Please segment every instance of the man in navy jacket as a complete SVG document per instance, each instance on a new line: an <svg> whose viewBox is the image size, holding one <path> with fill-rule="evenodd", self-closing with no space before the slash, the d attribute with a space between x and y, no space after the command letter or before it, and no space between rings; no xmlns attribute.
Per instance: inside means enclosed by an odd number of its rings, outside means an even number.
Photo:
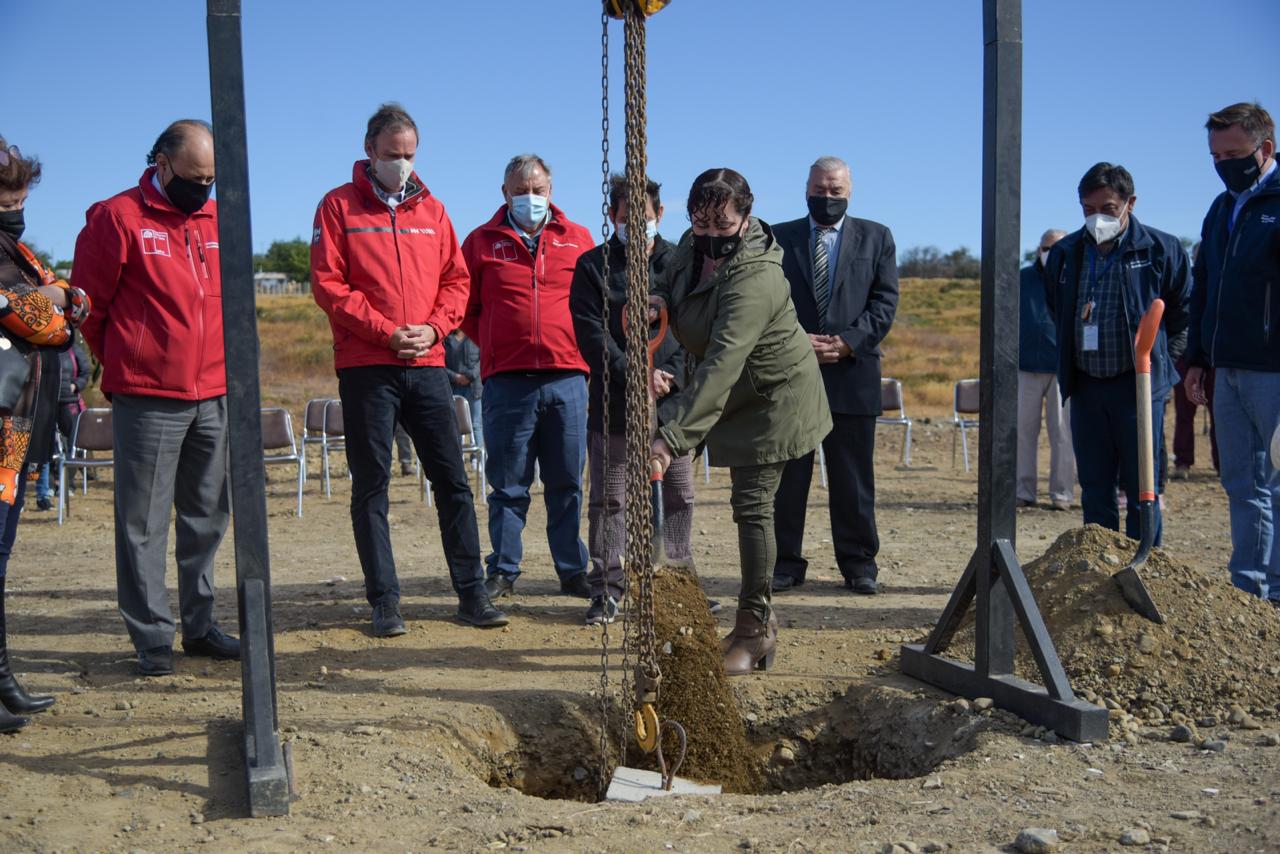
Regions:
<svg viewBox="0 0 1280 854"><path fill-rule="evenodd" d="M1018 407L1018 431L1016 497L1019 506L1035 506L1037 496L1037 467L1038 443L1042 414L1046 423L1050 447L1049 494L1053 509L1064 511L1069 509L1073 497L1075 476L1068 411L1063 405L1056 377L1058 348L1054 319L1047 306L1044 278L1045 264L1050 250L1067 232L1051 228L1042 235L1034 262L1020 271Z"/></svg>
<svg viewBox="0 0 1280 854"><path fill-rule="evenodd" d="M1195 265L1188 356L1190 364L1186 384L1191 402L1205 404L1205 370L1215 369L1213 409L1219 449L1221 482L1228 496L1233 551L1228 565L1233 584L1280 607L1280 539L1275 535L1276 512L1280 505L1280 472L1268 456L1268 445L1280 422L1280 169L1276 168L1275 125L1268 113L1259 104L1237 103L1211 115L1206 125L1214 166L1227 189L1214 200L1203 223L1201 247Z"/></svg>
<svg viewBox="0 0 1280 854"><path fill-rule="evenodd" d="M1165 301L1164 317L1151 354L1153 452L1159 460L1163 438L1163 414L1166 400L1177 377L1172 361L1184 348L1190 281L1189 258L1176 237L1141 224L1132 213L1136 202L1133 179L1123 166L1102 162L1089 169L1077 187L1086 227L1066 236L1051 249L1046 267L1047 302L1054 315L1058 345L1058 380L1063 400L1070 400L1071 429L1082 498L1084 522L1120 530L1116 491L1117 476L1127 498L1126 534L1135 540L1141 535L1138 488L1137 407L1135 397L1135 338L1139 322L1156 297ZM1157 507L1155 543L1161 542L1161 516Z"/></svg>

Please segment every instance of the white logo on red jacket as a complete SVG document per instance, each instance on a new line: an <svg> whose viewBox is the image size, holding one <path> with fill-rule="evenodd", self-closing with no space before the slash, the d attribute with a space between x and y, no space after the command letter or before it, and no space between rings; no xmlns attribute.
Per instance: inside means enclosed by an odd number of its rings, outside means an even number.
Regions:
<svg viewBox="0 0 1280 854"><path fill-rule="evenodd" d="M578 244L570 242L562 242L553 238L551 242L553 246L558 247L563 247L578 248Z"/></svg>
<svg viewBox="0 0 1280 854"><path fill-rule="evenodd" d="M495 260L507 262L513 262L517 260L516 248L514 242L506 239L493 243L492 250Z"/></svg>
<svg viewBox="0 0 1280 854"><path fill-rule="evenodd" d="M161 255L167 257L171 257L169 246L169 240L167 232L147 228L143 228L140 233L142 241L142 247L144 255Z"/></svg>

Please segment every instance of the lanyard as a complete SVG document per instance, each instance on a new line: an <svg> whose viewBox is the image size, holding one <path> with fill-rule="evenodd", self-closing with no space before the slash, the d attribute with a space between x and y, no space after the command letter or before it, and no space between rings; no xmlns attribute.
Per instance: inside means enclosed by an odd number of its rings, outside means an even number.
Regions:
<svg viewBox="0 0 1280 854"><path fill-rule="evenodd" d="M1089 276L1089 289L1086 302L1092 305L1096 303L1098 294L1100 278L1106 275L1112 265L1120 254L1118 247L1104 260L1101 274L1097 274L1096 265L1098 254L1096 246L1089 246L1090 265Z"/></svg>

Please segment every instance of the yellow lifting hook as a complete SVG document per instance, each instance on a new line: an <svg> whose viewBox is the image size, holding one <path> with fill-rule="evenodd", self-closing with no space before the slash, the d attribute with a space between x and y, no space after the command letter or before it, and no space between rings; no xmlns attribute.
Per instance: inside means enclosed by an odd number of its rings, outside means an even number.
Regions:
<svg viewBox="0 0 1280 854"><path fill-rule="evenodd" d="M646 19L662 10L672 0L630 0ZM623 5L628 0L604 0L607 13L613 18L621 20L624 16Z"/></svg>
<svg viewBox="0 0 1280 854"><path fill-rule="evenodd" d="M660 727L656 709L652 703L642 703L635 713L635 733L638 746L646 753L651 753L657 748L660 736Z"/></svg>

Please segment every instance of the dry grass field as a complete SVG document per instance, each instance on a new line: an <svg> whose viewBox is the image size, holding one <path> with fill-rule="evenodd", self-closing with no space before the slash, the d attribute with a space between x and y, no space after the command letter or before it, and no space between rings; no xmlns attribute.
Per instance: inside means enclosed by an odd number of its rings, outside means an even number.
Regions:
<svg viewBox="0 0 1280 854"><path fill-rule="evenodd" d="M953 385L956 380L977 375L979 283L975 280L911 279L903 280L897 321L884 344L883 373L903 381L906 403L912 415L942 415L951 411ZM259 295L257 306L261 347L261 377L264 406L282 405L299 412L309 398L337 395L332 365L331 335L327 320L309 295Z"/></svg>

